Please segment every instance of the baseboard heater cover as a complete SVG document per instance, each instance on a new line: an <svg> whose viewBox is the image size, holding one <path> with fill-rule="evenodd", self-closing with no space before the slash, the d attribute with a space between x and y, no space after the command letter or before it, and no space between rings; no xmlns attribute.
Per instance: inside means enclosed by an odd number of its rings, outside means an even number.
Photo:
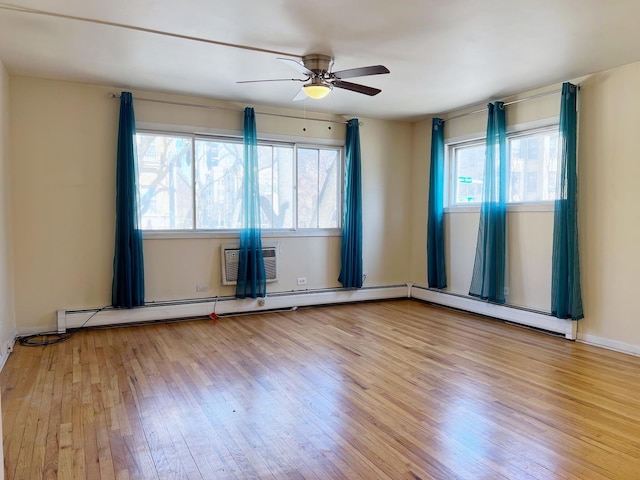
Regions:
<svg viewBox="0 0 640 480"><path fill-rule="evenodd" d="M233 297L206 298L172 302L158 302L131 309L113 309L57 310L57 332L63 333L72 328L138 323L185 318L205 317L215 310L218 315L276 310L297 307L392 299L407 298L408 294L407 284L399 285L366 287L359 289L326 289L270 293L264 300L264 304L260 305L259 299L237 299Z"/></svg>
<svg viewBox="0 0 640 480"><path fill-rule="evenodd" d="M548 314L480 301L474 298L431 289L418 285L398 285L365 287L361 289L347 289L339 288L268 293L263 306L255 299L238 299L230 297L195 299L170 302L158 302L131 309L105 309L96 314L99 309L73 310L57 310L57 331L62 333L71 328L139 323L184 318L206 317L215 310L220 315L239 313L258 312L299 307L402 298L411 298L512 322L561 334L568 339L575 340L577 336L577 321L558 319ZM86 325L85 322L95 314Z"/></svg>
<svg viewBox="0 0 640 480"><path fill-rule="evenodd" d="M431 289L421 286L409 285L409 297L478 314L548 331L561 334L567 339L575 340L577 335L577 321L558 319L552 315L505 305L499 305L481 301L474 298Z"/></svg>

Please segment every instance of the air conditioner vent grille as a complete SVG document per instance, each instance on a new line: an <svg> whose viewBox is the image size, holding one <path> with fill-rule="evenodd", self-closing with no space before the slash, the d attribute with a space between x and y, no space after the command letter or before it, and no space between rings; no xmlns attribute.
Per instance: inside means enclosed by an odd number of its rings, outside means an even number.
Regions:
<svg viewBox="0 0 640 480"><path fill-rule="evenodd" d="M221 246L222 285L237 285L239 258L239 246ZM278 279L278 244L271 246L263 246L263 255L266 277L267 282L276 282Z"/></svg>

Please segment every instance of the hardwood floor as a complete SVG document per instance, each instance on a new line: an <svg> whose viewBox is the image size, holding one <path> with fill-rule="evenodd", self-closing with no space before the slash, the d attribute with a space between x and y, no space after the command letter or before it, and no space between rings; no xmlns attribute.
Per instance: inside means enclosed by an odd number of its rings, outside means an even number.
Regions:
<svg viewBox="0 0 640 480"><path fill-rule="evenodd" d="M1 374L5 470L7 479L403 479L640 479L640 359L461 313L405 300L156 325L80 332L66 343L42 348L16 347Z"/></svg>

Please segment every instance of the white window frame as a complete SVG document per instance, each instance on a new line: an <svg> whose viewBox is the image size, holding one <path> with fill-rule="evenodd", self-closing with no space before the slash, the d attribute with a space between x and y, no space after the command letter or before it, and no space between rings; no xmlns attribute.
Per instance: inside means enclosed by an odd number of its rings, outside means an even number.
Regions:
<svg viewBox="0 0 640 480"><path fill-rule="evenodd" d="M445 176L446 178L444 192L445 197L444 201L445 209L449 209L459 211L472 211L479 210L479 206L481 202L468 203L454 202L455 187L457 171L455 160L455 149L479 145L485 146L485 140L483 136L482 138L476 138L464 141L445 143Z"/></svg>
<svg viewBox="0 0 640 480"><path fill-rule="evenodd" d="M293 201L294 227L289 229L262 229L262 237L267 238L296 237L316 237L341 236L342 232L341 226L343 213L345 153L344 143L326 139L313 139L291 136L274 135L263 138L258 137L258 145L284 145L293 147ZM334 228L297 228L298 219L297 202L298 189L297 185L298 169L297 152L298 148L305 148L335 150L338 152L339 169L337 173L340 184L338 190L338 226ZM140 122L136 133L182 137L190 137L193 145L191 166L193 177L195 181L195 142L198 138L243 143L242 132L201 129L182 126L170 126ZM196 195L196 183L192 186L193 218L194 228L177 230L148 230L142 229L144 239L216 238L235 238L240 234L240 229L195 229L197 212Z"/></svg>
<svg viewBox="0 0 640 480"><path fill-rule="evenodd" d="M304 234L312 234L316 231L329 231L341 236L342 230L343 210L344 206L343 202L344 198L344 177L345 159L344 154L345 152L344 145L336 146L320 145L312 143L294 143L294 205L296 220L296 226L295 231ZM338 225L334 228L298 228L298 210L297 206L298 194L297 182L298 176L298 149L315 149L336 150L338 153L338 172L336 172L337 178L339 183L339 187L336 192L338 196L336 202L339 207L338 216Z"/></svg>
<svg viewBox="0 0 640 480"><path fill-rule="evenodd" d="M463 137L450 138L445 140L445 166L444 199L444 213L474 213L480 211L481 202L471 204L455 203L453 197L455 190L455 161L453 155L456 148L486 143L486 136L477 134ZM556 117L514 126L507 129L507 157L510 164L510 139L522 137L559 129L559 119ZM529 211L536 212L548 212L554 210L554 200L547 201L523 202L507 202L507 212ZM507 182L510 182L511 168L508 164ZM510 187L507 183L507 192Z"/></svg>

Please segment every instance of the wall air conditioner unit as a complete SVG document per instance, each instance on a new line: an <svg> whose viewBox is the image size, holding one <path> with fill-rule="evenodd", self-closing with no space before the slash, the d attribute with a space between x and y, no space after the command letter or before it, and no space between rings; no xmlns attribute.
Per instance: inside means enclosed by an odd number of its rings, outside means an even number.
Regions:
<svg viewBox="0 0 640 480"><path fill-rule="evenodd" d="M222 245L221 250L221 258L222 280L222 285L237 285L239 254L239 245ZM278 279L279 247L277 243L274 245L263 245L262 249L264 261L267 282L276 282Z"/></svg>

